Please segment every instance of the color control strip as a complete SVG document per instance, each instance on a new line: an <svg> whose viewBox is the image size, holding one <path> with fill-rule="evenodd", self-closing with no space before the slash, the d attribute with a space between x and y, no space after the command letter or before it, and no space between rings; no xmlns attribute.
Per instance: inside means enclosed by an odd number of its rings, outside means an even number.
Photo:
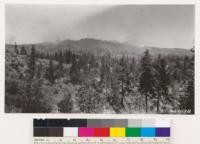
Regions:
<svg viewBox="0 0 200 144"><path fill-rule="evenodd" d="M55 121L55 119L37 120L35 118L34 123L34 137L170 137L170 121L166 121L160 120L159 121L145 120L138 121L138 120L110 119L109 120L105 119L97 120L97 121L93 119L86 120L86 121L81 119L80 121L77 119L68 120L60 119Z"/></svg>
<svg viewBox="0 0 200 144"><path fill-rule="evenodd" d="M89 128L83 127L77 128L73 127L75 128L34 128L34 137L170 137L170 128L128 128L105 128Z"/></svg>

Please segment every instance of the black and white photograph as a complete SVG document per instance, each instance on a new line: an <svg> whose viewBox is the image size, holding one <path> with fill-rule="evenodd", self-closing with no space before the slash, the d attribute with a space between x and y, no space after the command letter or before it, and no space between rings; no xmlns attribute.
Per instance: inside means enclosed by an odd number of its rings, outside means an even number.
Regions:
<svg viewBox="0 0 200 144"><path fill-rule="evenodd" d="M183 4L185 5L177 4L164 5L158 4L132 5L106 4L34 4L5 4L5 113L49 113L104 114L179 114L188 115L195 114L194 76L195 54L195 5Z"/></svg>

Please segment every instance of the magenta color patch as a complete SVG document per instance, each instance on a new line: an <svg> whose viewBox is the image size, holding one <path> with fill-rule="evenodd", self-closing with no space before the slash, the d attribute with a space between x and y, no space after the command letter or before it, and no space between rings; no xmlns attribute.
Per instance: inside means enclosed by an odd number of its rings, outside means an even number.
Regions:
<svg viewBox="0 0 200 144"><path fill-rule="evenodd" d="M78 129L78 136L81 137L90 137L95 136L94 132L94 128L87 128L81 127L79 128Z"/></svg>

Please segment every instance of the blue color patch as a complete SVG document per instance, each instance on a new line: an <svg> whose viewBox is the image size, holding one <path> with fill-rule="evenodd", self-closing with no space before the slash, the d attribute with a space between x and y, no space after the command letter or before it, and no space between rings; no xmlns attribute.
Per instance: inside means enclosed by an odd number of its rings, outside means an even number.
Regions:
<svg viewBox="0 0 200 144"><path fill-rule="evenodd" d="M155 128L141 128L141 137L155 137L156 136L155 133L156 132Z"/></svg>

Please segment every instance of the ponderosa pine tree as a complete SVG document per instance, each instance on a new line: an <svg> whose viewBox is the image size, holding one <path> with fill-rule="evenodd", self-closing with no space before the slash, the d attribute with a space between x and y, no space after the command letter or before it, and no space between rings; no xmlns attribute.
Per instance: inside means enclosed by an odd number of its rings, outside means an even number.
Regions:
<svg viewBox="0 0 200 144"><path fill-rule="evenodd" d="M72 53L70 49L68 51L68 48L65 52L65 61L68 65L71 61L72 55Z"/></svg>
<svg viewBox="0 0 200 144"><path fill-rule="evenodd" d="M148 49L144 52L144 56L141 59L141 74L139 80L139 90L141 94L145 96L145 109L147 113L148 111L148 99L149 97L154 95L155 94L154 89L154 84L155 82L152 68L151 57L149 53Z"/></svg>
<svg viewBox="0 0 200 144"><path fill-rule="evenodd" d="M96 66L96 60L94 54L91 54L89 62L92 69L93 68Z"/></svg>
<svg viewBox="0 0 200 144"><path fill-rule="evenodd" d="M77 84L79 81L79 73L80 75L78 65L79 59L77 59L75 55L73 55L72 62L71 66L70 71L71 82L74 84Z"/></svg>
<svg viewBox="0 0 200 144"><path fill-rule="evenodd" d="M159 54L158 58L156 60L154 65L155 71L155 78L156 76L155 84L157 96L157 113L161 112L160 111L160 102L163 97L167 102L168 96L168 88L170 76L169 78L169 72L167 64L165 59Z"/></svg>
<svg viewBox="0 0 200 144"><path fill-rule="evenodd" d="M111 93L108 99L108 101L112 107L113 109L116 113L120 113L120 111L123 107L123 99L121 95L120 94L120 87L119 82L117 78L117 74L114 72L113 71L111 78Z"/></svg>
<svg viewBox="0 0 200 144"><path fill-rule="evenodd" d="M51 84L54 84L55 80L55 77L54 70L55 72L53 62L51 58L49 61L49 66L47 70L47 76L46 74L47 78Z"/></svg>
<svg viewBox="0 0 200 144"><path fill-rule="evenodd" d="M119 68L118 75L118 79L120 83L120 94L122 95L122 99L125 95L125 91L126 92L125 88L126 80L126 76L127 70L126 65L125 56L123 55L119 62Z"/></svg>
<svg viewBox="0 0 200 144"><path fill-rule="evenodd" d="M26 55L27 53L26 48L25 50L25 46L22 46L20 50L20 54L22 55Z"/></svg>
<svg viewBox="0 0 200 144"><path fill-rule="evenodd" d="M43 66L41 62L37 65L37 68L36 77L40 79L42 76Z"/></svg>
<svg viewBox="0 0 200 144"><path fill-rule="evenodd" d="M31 49L31 52L29 60L28 66L30 73L30 78L32 79L33 78L35 74L36 64L36 58L35 54L36 56L35 50L35 46L33 45Z"/></svg>
<svg viewBox="0 0 200 144"><path fill-rule="evenodd" d="M16 42L15 41L14 47L15 53L18 54L19 54L19 51L17 47L18 47Z"/></svg>
<svg viewBox="0 0 200 144"><path fill-rule="evenodd" d="M105 54L101 59L100 75L101 81L100 81L102 86L104 87L101 87L105 90L105 94L108 98L108 89L110 88L111 78L110 63L110 54Z"/></svg>
<svg viewBox="0 0 200 144"><path fill-rule="evenodd" d="M56 79L60 78L64 76L64 72L63 59L63 55L61 50L58 58L58 60L59 62L57 66L56 65L55 73L55 77Z"/></svg>
<svg viewBox="0 0 200 144"><path fill-rule="evenodd" d="M105 56L101 58L101 62L100 73L101 71L100 75L101 81L104 81L106 76L106 61L104 57L105 57Z"/></svg>
<svg viewBox="0 0 200 144"><path fill-rule="evenodd" d="M120 93L123 99L125 97L126 93L130 93L131 89L131 85L130 70L128 64L128 58L124 58L126 57L123 55L119 62L119 68L117 74L118 72L118 79L120 86Z"/></svg>
<svg viewBox="0 0 200 144"><path fill-rule="evenodd" d="M135 57L132 57L130 64L130 72L134 75L135 75L136 67L136 62Z"/></svg>
<svg viewBox="0 0 200 144"><path fill-rule="evenodd" d="M184 78L183 76L184 82L186 81L188 77L188 73L189 63L190 61L189 56L184 56L183 64L182 69L183 74Z"/></svg>

